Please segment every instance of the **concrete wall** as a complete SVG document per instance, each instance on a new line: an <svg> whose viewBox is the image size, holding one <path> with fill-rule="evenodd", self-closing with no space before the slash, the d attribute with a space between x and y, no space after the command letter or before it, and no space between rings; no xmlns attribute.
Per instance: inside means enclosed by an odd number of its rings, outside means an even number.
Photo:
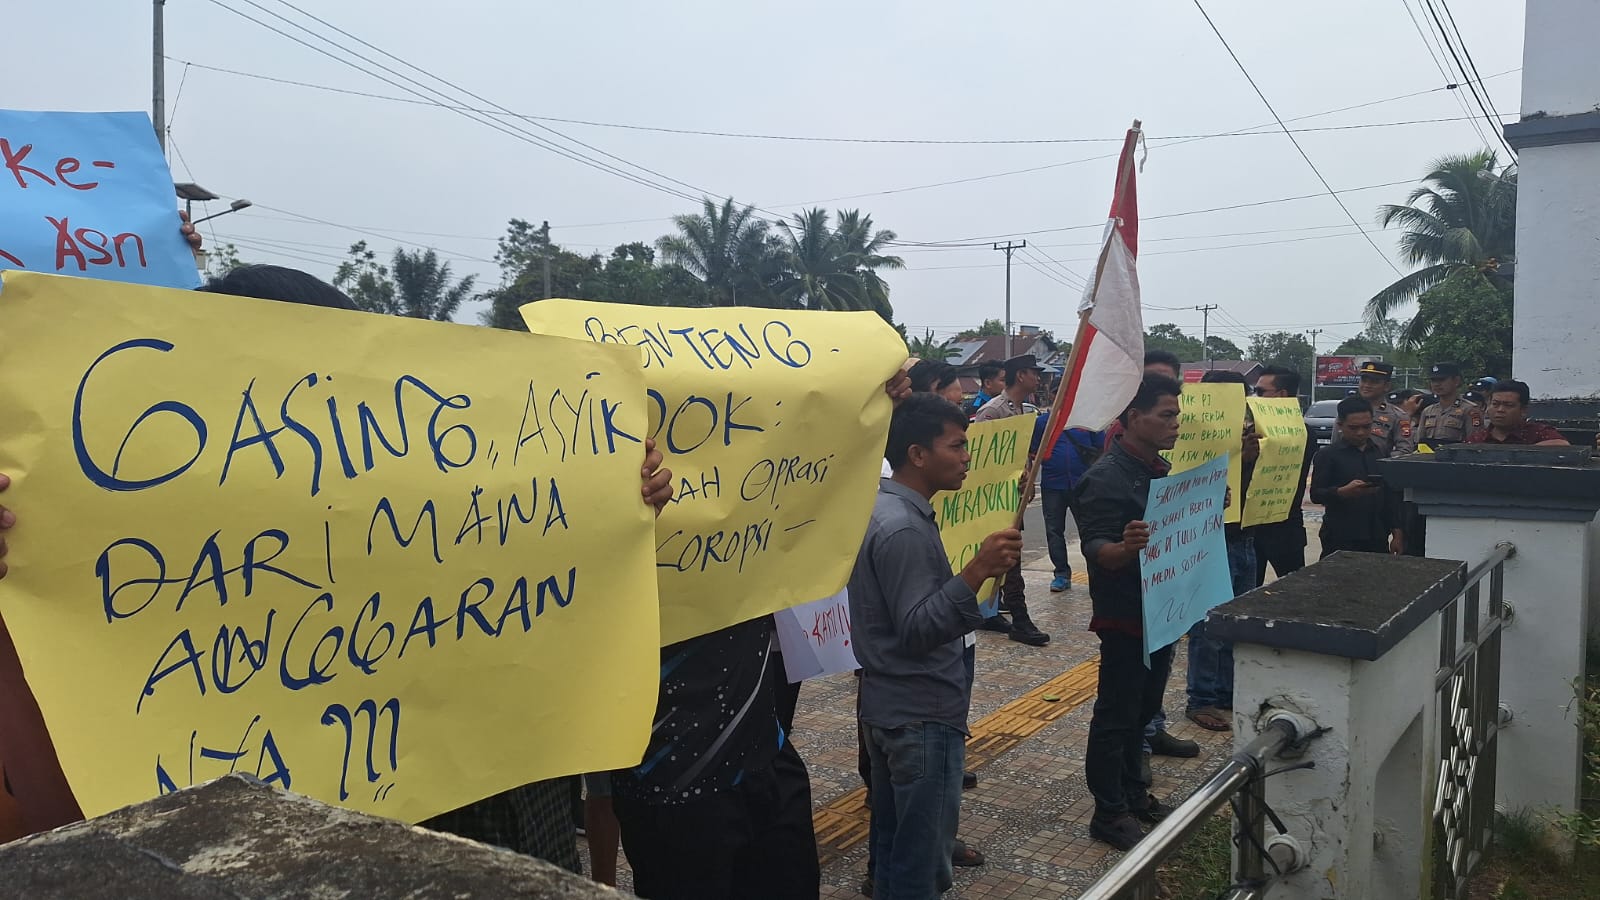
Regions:
<svg viewBox="0 0 1600 900"><path fill-rule="evenodd" d="M1527 0L1522 81L1522 113L1524 117L1540 113L1555 116L1588 112L1600 105L1600 54L1595 53L1593 41L1600 32L1600 3L1595 0Z"/></svg>
<svg viewBox="0 0 1600 900"><path fill-rule="evenodd" d="M1527 381L1535 398L1571 398L1600 396L1600 371L1595 348L1600 345L1600 144L1569 144L1560 146L1526 148L1520 155L1518 194L1518 231L1513 360L1514 377ZM1584 53L1591 64L1600 65L1600 54L1591 50ZM1599 23L1581 39L1590 40L1600 33ZM1600 10L1600 3L1590 1L1582 4ZM1533 66L1531 43L1527 66ZM1530 13L1539 0L1529 0Z"/></svg>

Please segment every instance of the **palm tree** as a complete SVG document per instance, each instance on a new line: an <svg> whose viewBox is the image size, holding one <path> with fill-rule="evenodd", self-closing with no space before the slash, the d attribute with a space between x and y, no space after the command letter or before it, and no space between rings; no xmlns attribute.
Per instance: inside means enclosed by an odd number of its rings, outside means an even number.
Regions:
<svg viewBox="0 0 1600 900"><path fill-rule="evenodd" d="M469 275L453 281L449 263L441 263L434 249L409 251L396 247L391 266L391 271L395 289L395 304L399 315L436 321L450 321L463 302L471 296L477 276Z"/></svg>
<svg viewBox="0 0 1600 900"><path fill-rule="evenodd" d="M793 216L791 221L780 222L788 270L777 288L779 295L794 305L814 309L841 310L873 310L888 319L892 312L888 299L888 286L874 270L880 268L902 268L904 262L897 257L883 255L880 250L896 236L890 231L873 232L870 217L862 217L858 211L839 211L837 226L830 228L828 212L816 207Z"/></svg>
<svg viewBox="0 0 1600 900"><path fill-rule="evenodd" d="M935 341L932 330L928 329L923 337L909 340L908 345L909 355L921 359L938 361L942 362L959 353L958 349L951 345L949 341Z"/></svg>
<svg viewBox="0 0 1600 900"><path fill-rule="evenodd" d="M889 302L889 286L876 272L880 269L904 269L902 257L885 255L882 251L898 237L893 230L883 229L874 232L871 215L862 216L859 210L840 210L838 214L837 233L846 252L853 258L865 288L869 308L877 312L888 321L893 312Z"/></svg>
<svg viewBox="0 0 1600 900"><path fill-rule="evenodd" d="M706 197L701 213L680 215L673 218L677 233L658 238L657 247L664 262L681 266L703 281L710 305L727 306L742 302L749 305L764 298L750 296L753 290L759 294L764 275L768 278L773 245L769 240L768 223L755 216L753 206L736 207L731 197L719 206Z"/></svg>
<svg viewBox="0 0 1600 900"><path fill-rule="evenodd" d="M1400 224L1405 230L1399 241L1403 259L1417 268L1373 296L1365 305L1368 322L1378 324L1404 304L1413 301L1454 274L1469 273L1484 279L1509 297L1515 256L1515 219L1517 178L1514 165L1500 171L1494 152L1486 150L1473 154L1442 157L1402 206L1388 205L1379 208L1380 225ZM1417 345L1429 329L1424 317L1413 317L1403 337L1408 345Z"/></svg>

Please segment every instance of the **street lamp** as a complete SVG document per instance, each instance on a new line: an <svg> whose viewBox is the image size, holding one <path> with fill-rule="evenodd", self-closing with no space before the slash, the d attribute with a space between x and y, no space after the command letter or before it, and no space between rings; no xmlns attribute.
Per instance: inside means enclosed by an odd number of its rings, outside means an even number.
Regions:
<svg viewBox="0 0 1600 900"><path fill-rule="evenodd" d="M251 201L244 199L238 199L231 202L229 208L220 212L192 220L191 224L197 224L234 212L240 211L253 205Z"/></svg>

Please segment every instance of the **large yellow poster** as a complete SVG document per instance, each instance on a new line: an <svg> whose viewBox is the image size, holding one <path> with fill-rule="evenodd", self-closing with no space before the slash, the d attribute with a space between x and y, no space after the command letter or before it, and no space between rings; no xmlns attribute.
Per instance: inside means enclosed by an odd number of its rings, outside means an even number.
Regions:
<svg viewBox="0 0 1600 900"><path fill-rule="evenodd" d="M1284 521L1291 512L1293 499L1307 475L1304 469L1304 456L1308 435L1298 400L1294 398L1250 398L1249 403L1261 441L1259 458L1255 468L1250 489L1243 505L1243 525L1247 527Z"/></svg>
<svg viewBox="0 0 1600 900"><path fill-rule="evenodd" d="M1037 417L1025 415L973 424L967 430L968 448L971 457L967 476L960 491L937 493L931 501L951 567L957 573L975 557L985 538L994 532L1012 527L1020 498L1020 480L1026 461ZM996 582L991 579L980 592L979 601L986 601L993 595Z"/></svg>
<svg viewBox="0 0 1600 900"><path fill-rule="evenodd" d="M1180 399L1180 431L1174 449L1163 453L1171 464L1171 475L1192 469L1225 455L1229 456L1228 486L1234 499L1224 512L1224 521L1230 524L1241 520L1240 502L1242 477L1241 448L1245 415L1245 398L1243 386L1235 383L1184 383Z"/></svg>
<svg viewBox="0 0 1600 900"><path fill-rule="evenodd" d="M661 596L661 640L666 645L838 592L847 580L860 547L877 490L892 404L882 388L907 356L903 341L877 314L737 308L660 308L568 300L547 300L525 305L521 311L532 332L637 348L648 390L649 434L654 437L675 476L676 496L658 520L656 554Z"/></svg>
<svg viewBox="0 0 1600 900"><path fill-rule="evenodd" d="M72 787L88 816L238 770L327 802L414 821L544 777L638 764L656 703L658 646L652 516L639 495L646 413L636 352L571 341L282 303L8 272L0 296L0 469L14 478L5 502L18 514L0 606Z"/></svg>

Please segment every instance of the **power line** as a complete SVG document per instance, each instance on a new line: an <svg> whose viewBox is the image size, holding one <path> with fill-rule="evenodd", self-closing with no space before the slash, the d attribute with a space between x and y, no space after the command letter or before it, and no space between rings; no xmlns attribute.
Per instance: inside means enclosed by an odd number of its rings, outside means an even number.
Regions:
<svg viewBox="0 0 1600 900"><path fill-rule="evenodd" d="M513 112L494 101L450 81L379 47L336 25L311 13L287 0L276 0L282 5L361 45L459 93L507 113ZM600 154L615 161L686 188L704 196L721 196L720 192L713 192L633 162L572 137L554 129L534 122L535 127L568 142ZM347 52L391 72L386 66L347 48L342 48ZM243 0L251 5L266 11L256 0ZM318 37L331 45L338 46L335 42L319 35ZM295 25L305 32L315 34L303 26ZM409 81L413 80L399 73L392 73ZM435 94L445 95L435 90ZM285 21L291 21L279 15Z"/></svg>
<svg viewBox="0 0 1600 900"><path fill-rule="evenodd" d="M482 117L460 108L451 110L473 122L485 125L507 135L595 169L684 200L697 201L697 197L633 174L569 150L523 130L514 128L494 119ZM218 0L209 0L212 4L344 65L399 89L420 97L427 96L416 90L315 45ZM262 8L266 12L317 37L330 45L364 59L336 42L320 36L278 14ZM442 98L447 97L441 92L408 78L420 87ZM244 1L260 8L253 0Z"/></svg>
<svg viewBox="0 0 1600 900"><path fill-rule="evenodd" d="M1193 0L1197 8L1258 96L1280 126L1288 138L1327 191L1375 251L1398 276L1404 274L1377 244L1356 219L1295 138L1230 46L1199 0Z"/></svg>
<svg viewBox="0 0 1600 900"><path fill-rule="evenodd" d="M1430 32L1424 30L1421 23L1413 11L1409 0L1400 0L1401 4L1440 75L1451 88L1456 87L1455 76L1448 71L1440 54L1434 50L1436 38L1430 40ZM1484 146L1488 146L1492 143L1484 133L1477 117L1473 116L1470 121L1470 126ZM1471 108L1457 90L1454 96L1463 112L1471 114Z"/></svg>
<svg viewBox="0 0 1600 900"><path fill-rule="evenodd" d="M1465 80L1471 77L1467 66L1463 65L1460 55L1441 19L1433 0L1420 0L1428 12L1438 30L1439 35L1455 64L1456 69ZM1501 123L1498 116L1491 115L1490 109L1479 92L1477 87L1469 82L1467 86L1480 111L1488 122L1501 146L1505 148L1511 159L1516 159L1515 154L1501 132ZM1463 42L1460 54L1466 54L1466 50Z"/></svg>
<svg viewBox="0 0 1600 900"><path fill-rule="evenodd" d="M1058 145L1100 143L1120 143L1124 137L946 139L829 136L690 129L600 121L505 111L355 90L203 64L169 56L169 60L207 71L361 98L463 111L535 122L551 122L591 127L680 135L786 142L950 146L995 145ZM1409 126L1477 119L1475 115L1291 129L1297 133L1328 132ZM1268 123L1247 129L1212 133L1160 135L1158 141L1194 140L1271 135L1279 132L1258 130L1274 124ZM1288 120L1298 121L1415 97L1450 89L1438 87L1326 111ZM1514 69L1488 76L1498 77L1520 70Z"/></svg>

